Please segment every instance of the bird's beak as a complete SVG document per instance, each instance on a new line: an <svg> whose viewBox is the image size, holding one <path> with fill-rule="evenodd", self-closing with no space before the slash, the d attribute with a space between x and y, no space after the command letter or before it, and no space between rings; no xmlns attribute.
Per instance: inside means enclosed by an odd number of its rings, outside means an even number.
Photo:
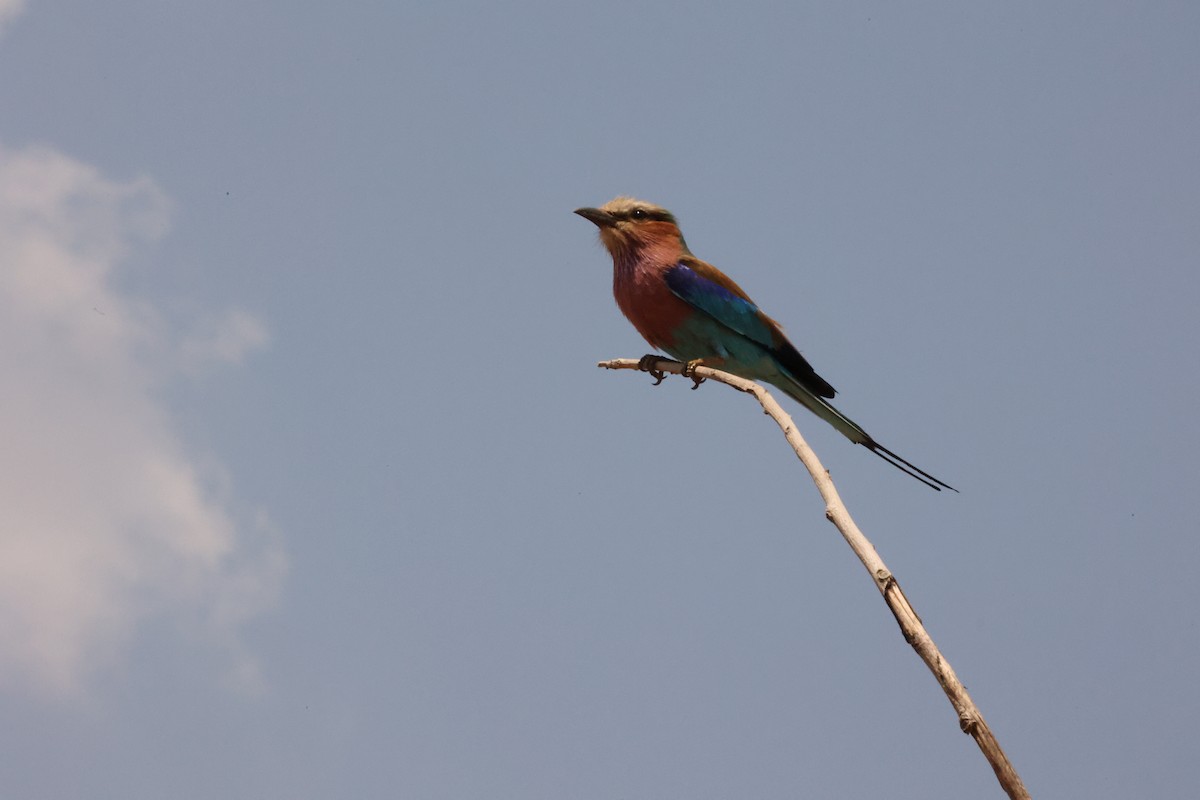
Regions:
<svg viewBox="0 0 1200 800"><path fill-rule="evenodd" d="M616 218L608 212L595 208L584 207L575 210L574 213L578 214L601 228L615 227L616 223Z"/></svg>

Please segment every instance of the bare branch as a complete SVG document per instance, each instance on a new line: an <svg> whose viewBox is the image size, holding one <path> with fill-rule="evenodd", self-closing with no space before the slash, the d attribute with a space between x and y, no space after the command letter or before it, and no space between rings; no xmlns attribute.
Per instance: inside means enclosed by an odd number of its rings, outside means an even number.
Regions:
<svg viewBox="0 0 1200 800"><path fill-rule="evenodd" d="M894 577L870 542L856 525L841 499L827 471L800 434L791 418L767 391L754 382L708 367L696 366L692 371L696 377L712 379L754 396L768 415L778 424L785 437L810 474L826 504L826 517L835 525L868 572L894 616L904 637L933 673L956 712L960 729L972 736L992 767L1001 785L1010 798L1028 800L1029 793L965 688L946 659L942 655ZM640 360L620 359L601 362L597 366L608 369L631 369L659 373L682 374L683 365L671 359L647 357Z"/></svg>

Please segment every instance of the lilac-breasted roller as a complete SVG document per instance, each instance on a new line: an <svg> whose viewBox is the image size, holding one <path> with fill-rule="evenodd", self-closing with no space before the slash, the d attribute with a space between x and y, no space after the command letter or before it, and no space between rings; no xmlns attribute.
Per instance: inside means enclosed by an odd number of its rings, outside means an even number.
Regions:
<svg viewBox="0 0 1200 800"><path fill-rule="evenodd" d="M619 197L599 208L579 208L575 212L598 226L600 239L614 260L614 294L618 307L649 344L692 366L698 363L778 387L855 443L863 445L889 463L935 489L954 489L886 448L827 401L835 396L835 389L820 376L785 336L778 323L768 317L734 281L690 252L674 216L662 207L628 197Z"/></svg>

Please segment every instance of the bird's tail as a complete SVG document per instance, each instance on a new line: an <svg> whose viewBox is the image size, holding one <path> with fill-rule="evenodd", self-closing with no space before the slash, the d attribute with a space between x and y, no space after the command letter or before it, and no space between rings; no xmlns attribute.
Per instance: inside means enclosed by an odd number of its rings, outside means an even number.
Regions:
<svg viewBox="0 0 1200 800"><path fill-rule="evenodd" d="M892 451L879 444L860 426L842 413L825 399L816 395L797 382L785 378L773 384L832 426L853 442L862 445L888 463L917 480L938 491L944 488L958 493L958 490L926 472Z"/></svg>

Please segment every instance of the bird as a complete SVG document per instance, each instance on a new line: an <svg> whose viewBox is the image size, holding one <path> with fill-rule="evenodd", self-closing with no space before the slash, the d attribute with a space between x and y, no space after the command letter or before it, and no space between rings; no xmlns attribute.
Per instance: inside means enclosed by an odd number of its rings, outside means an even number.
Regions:
<svg viewBox="0 0 1200 800"><path fill-rule="evenodd" d="M598 226L599 239L613 259L613 291L618 308L650 345L685 363L685 375L699 364L777 387L856 444L862 445L891 465L936 490L958 491L885 447L829 402L837 394L833 386L818 374L785 335L779 323L767 316L740 286L714 266L692 255L674 215L659 205L621 195L598 208L582 207L573 212Z"/></svg>

